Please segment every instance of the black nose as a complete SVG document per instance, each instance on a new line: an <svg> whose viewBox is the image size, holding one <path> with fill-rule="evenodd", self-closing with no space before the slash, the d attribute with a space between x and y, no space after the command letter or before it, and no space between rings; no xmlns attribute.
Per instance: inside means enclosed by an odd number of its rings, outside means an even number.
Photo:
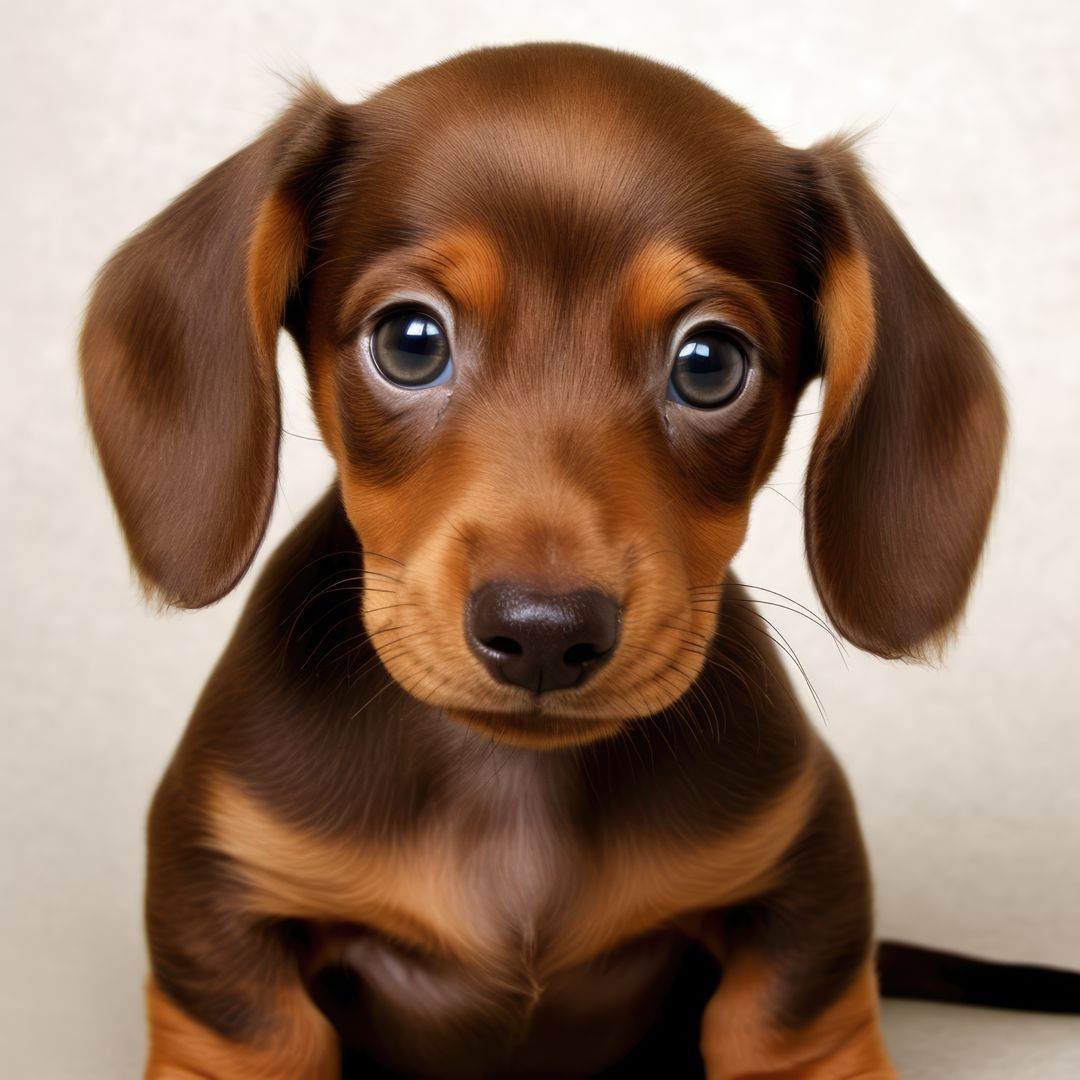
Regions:
<svg viewBox="0 0 1080 1080"><path fill-rule="evenodd" d="M517 685L538 693L579 685L609 658L618 639L619 607L613 597L592 589L552 595L539 593L509 583L489 582L473 592L466 610L466 636L471 648L497 681Z"/></svg>

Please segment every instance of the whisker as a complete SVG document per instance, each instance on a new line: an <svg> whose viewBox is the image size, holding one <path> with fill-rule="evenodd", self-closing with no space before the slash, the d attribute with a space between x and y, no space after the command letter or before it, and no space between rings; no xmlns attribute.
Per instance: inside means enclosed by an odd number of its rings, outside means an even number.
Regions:
<svg viewBox="0 0 1080 1080"><path fill-rule="evenodd" d="M748 638L724 633L721 638L724 649L735 652L757 663L760 669L762 681L759 685L755 679L755 687L762 696L766 704L772 704L773 697L768 688L770 683L778 685L794 710L801 715L802 707L785 678L778 676L773 672L763 652ZM749 624L743 624L749 629L753 629L762 634L776 645L780 645L766 633ZM749 671L745 668L738 669L749 675Z"/></svg>
<svg viewBox="0 0 1080 1080"><path fill-rule="evenodd" d="M741 601L736 599L735 602L740 604L743 609L760 618L765 618L754 609L759 606L773 606L800 616L828 634L842 661L847 668L847 651L843 642L832 628L819 619L798 610L776 602L756 600L750 601Z"/></svg>
<svg viewBox="0 0 1080 1080"><path fill-rule="evenodd" d="M373 695L351 715L350 720L355 720L376 700L384 693L393 686L397 685L395 680L391 679Z"/></svg>
<svg viewBox="0 0 1080 1080"><path fill-rule="evenodd" d="M650 558L663 554L669 554L673 553L673 549L657 549L647 554L635 557L627 566L626 570L631 570L635 568L641 563Z"/></svg>
<svg viewBox="0 0 1080 1080"><path fill-rule="evenodd" d="M785 600L795 607L789 607L779 603L752 598L731 597L733 601L745 606L759 605L780 607L802 616L830 635L846 662L846 646L839 636L820 614L791 597L772 589L740 582L738 586L744 589L758 591ZM689 590L691 594L716 592L718 597L722 597L724 593L734 583L722 582L716 585L694 586Z"/></svg>
<svg viewBox="0 0 1080 1080"><path fill-rule="evenodd" d="M325 553L309 561L295 571L268 599L260 610L265 611L273 604L287 591L289 586L301 575L323 560L333 558L340 558L359 555L359 549L344 549Z"/></svg>
<svg viewBox="0 0 1080 1080"><path fill-rule="evenodd" d="M420 607L420 604L413 602L398 602L400 603L385 605L380 607L368 609L367 610L366 614L372 614L404 606Z"/></svg>
<svg viewBox="0 0 1080 1080"><path fill-rule="evenodd" d="M343 574L349 575L348 579L352 580L352 570L350 569L330 576L321 586L317 585L311 588L295 610L288 630L284 637L281 647L281 666L284 667L293 636L299 623L309 606L330 590L336 588L344 579Z"/></svg>
<svg viewBox="0 0 1080 1080"><path fill-rule="evenodd" d="M354 618L360 621L360 611L353 611L334 622L330 628L325 632L302 663L301 670L307 667L309 662L314 658L317 666L320 658L319 651L327 638L339 627ZM310 632L315 629L318 623L314 623L297 639L298 643ZM342 606L346 601L341 601L336 607Z"/></svg>
<svg viewBox="0 0 1080 1080"><path fill-rule="evenodd" d="M748 626L752 629L778 644L795 665L807 686L819 714L824 724L828 727L828 719L822 702L801 661L787 640L773 624L760 613L755 613L778 637L774 638L767 631L758 627Z"/></svg>
<svg viewBox="0 0 1080 1080"><path fill-rule="evenodd" d="M779 496L799 513L803 513L803 508L772 484L766 484L762 486L768 490Z"/></svg>
<svg viewBox="0 0 1080 1080"><path fill-rule="evenodd" d="M368 548L362 548L362 554L366 557L383 559L405 568L406 564L403 561L382 553L376 552Z"/></svg>

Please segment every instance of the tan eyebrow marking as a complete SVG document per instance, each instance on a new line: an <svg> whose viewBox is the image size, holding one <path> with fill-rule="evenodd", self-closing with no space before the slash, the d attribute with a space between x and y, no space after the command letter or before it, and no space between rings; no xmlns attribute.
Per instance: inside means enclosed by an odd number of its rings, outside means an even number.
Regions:
<svg viewBox="0 0 1080 1080"><path fill-rule="evenodd" d="M695 301L717 300L721 310L729 312L733 323L759 340L762 345L772 348L778 341L778 327L773 313L758 290L745 279L670 241L656 241L639 250L630 263L622 279L623 304L628 321L638 331L662 325Z"/></svg>
<svg viewBox="0 0 1080 1080"><path fill-rule="evenodd" d="M687 295L707 269L703 260L670 242L660 240L640 250L627 269L623 283L626 308L629 317L640 326L653 325L665 319L685 303Z"/></svg>
<svg viewBox="0 0 1080 1080"><path fill-rule="evenodd" d="M339 334L359 319L363 311L397 289L434 286L444 293L454 307L476 317L492 313L503 295L505 278L503 260L495 241L485 229L473 226L458 226L432 238L398 250L375 261L347 290L340 309L338 330Z"/></svg>
<svg viewBox="0 0 1080 1080"><path fill-rule="evenodd" d="M468 226L455 229L422 246L420 259L449 295L464 308L474 314L490 313L497 305L502 295L504 283L504 271L502 259L493 238L487 231L475 226Z"/></svg>

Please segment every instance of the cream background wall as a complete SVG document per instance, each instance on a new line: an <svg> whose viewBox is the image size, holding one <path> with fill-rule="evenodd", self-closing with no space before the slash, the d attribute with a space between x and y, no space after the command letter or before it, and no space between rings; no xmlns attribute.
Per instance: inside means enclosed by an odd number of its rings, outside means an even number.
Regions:
<svg viewBox="0 0 1080 1080"><path fill-rule="evenodd" d="M3 3L2 94L0 479L2 596L0 804L0 1061L7 1076L55 1078L134 1076L143 1050L140 985L145 969L140 920L143 818L151 792L248 588L202 614L156 616L141 605L83 425L73 350L91 276L120 241L199 175L250 139L286 100L278 73L314 72L340 99L354 101L396 76L477 44L545 39L581 40L638 51L684 67L746 106L788 142L803 145L838 129L877 124L864 152L884 194L935 271L986 335L998 358L1011 403L1012 441L1003 493L986 560L959 640L940 670L891 665L849 650L846 668L823 633L782 610L774 620L796 648L826 706L827 735L849 768L873 852L881 933L1000 957L1080 966L1080 644L1077 531L1080 527L1080 378L1076 326L1080 293L1080 9L1068 1L874 4L551 2L539 10L504 2L320 3L180 0ZM907 1077L1080 1076L1080 1022L890 1004L887 1033ZM803 418L772 488L761 493L739 569L745 578L816 606L801 552L800 484L814 417ZM328 459L314 432L292 346L282 348L286 419L282 484L267 549L291 528L331 477Z"/></svg>

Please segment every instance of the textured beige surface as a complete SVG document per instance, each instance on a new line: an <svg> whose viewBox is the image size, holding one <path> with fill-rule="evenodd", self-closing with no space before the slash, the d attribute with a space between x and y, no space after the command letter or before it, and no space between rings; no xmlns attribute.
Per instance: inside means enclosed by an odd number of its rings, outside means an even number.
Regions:
<svg viewBox="0 0 1080 1080"><path fill-rule="evenodd" d="M1080 1075L1080 1034L1076 1018L1013 1013L910 1002L886 1002L884 1012L886 1040L895 1063L904 1080L1073 1080Z"/></svg>
<svg viewBox="0 0 1080 1080"><path fill-rule="evenodd" d="M802 145L839 128L879 124L865 151L884 192L928 261L985 333L999 358L1012 406L1013 437L1000 514L965 628L941 671L891 665L849 652L846 668L825 638L797 616L772 609L824 699L830 737L853 775L876 868L881 929L887 934L1004 957L1080 966L1080 640L1076 532L1080 524L1080 361L1077 357L1080 8L1061 2L863 4L553 2L531 12L504 2L319 3L123 2L29 4L5 2L0 56L3 85L2 298L0 561L4 573L3 708L0 1059L7 1076L111 1078L135 1074L142 1049L140 986L145 964L139 919L143 815L154 784L237 611L244 590L207 613L159 617L141 609L84 430L73 372L73 345L90 277L119 241L198 175L249 139L283 102L283 88L271 71L313 71L342 99L353 100L406 71L481 42L563 38L620 46L684 66L743 103L790 142ZM898 1004L887 1007L888 1036L906 1077L945 1080L1080 1076L1080 1021ZM804 417L773 489L762 493L739 565L746 580L815 604L801 554L799 485L814 416ZM282 537L327 481L330 467L313 433L294 356L284 351L287 431L283 478L271 539Z"/></svg>

